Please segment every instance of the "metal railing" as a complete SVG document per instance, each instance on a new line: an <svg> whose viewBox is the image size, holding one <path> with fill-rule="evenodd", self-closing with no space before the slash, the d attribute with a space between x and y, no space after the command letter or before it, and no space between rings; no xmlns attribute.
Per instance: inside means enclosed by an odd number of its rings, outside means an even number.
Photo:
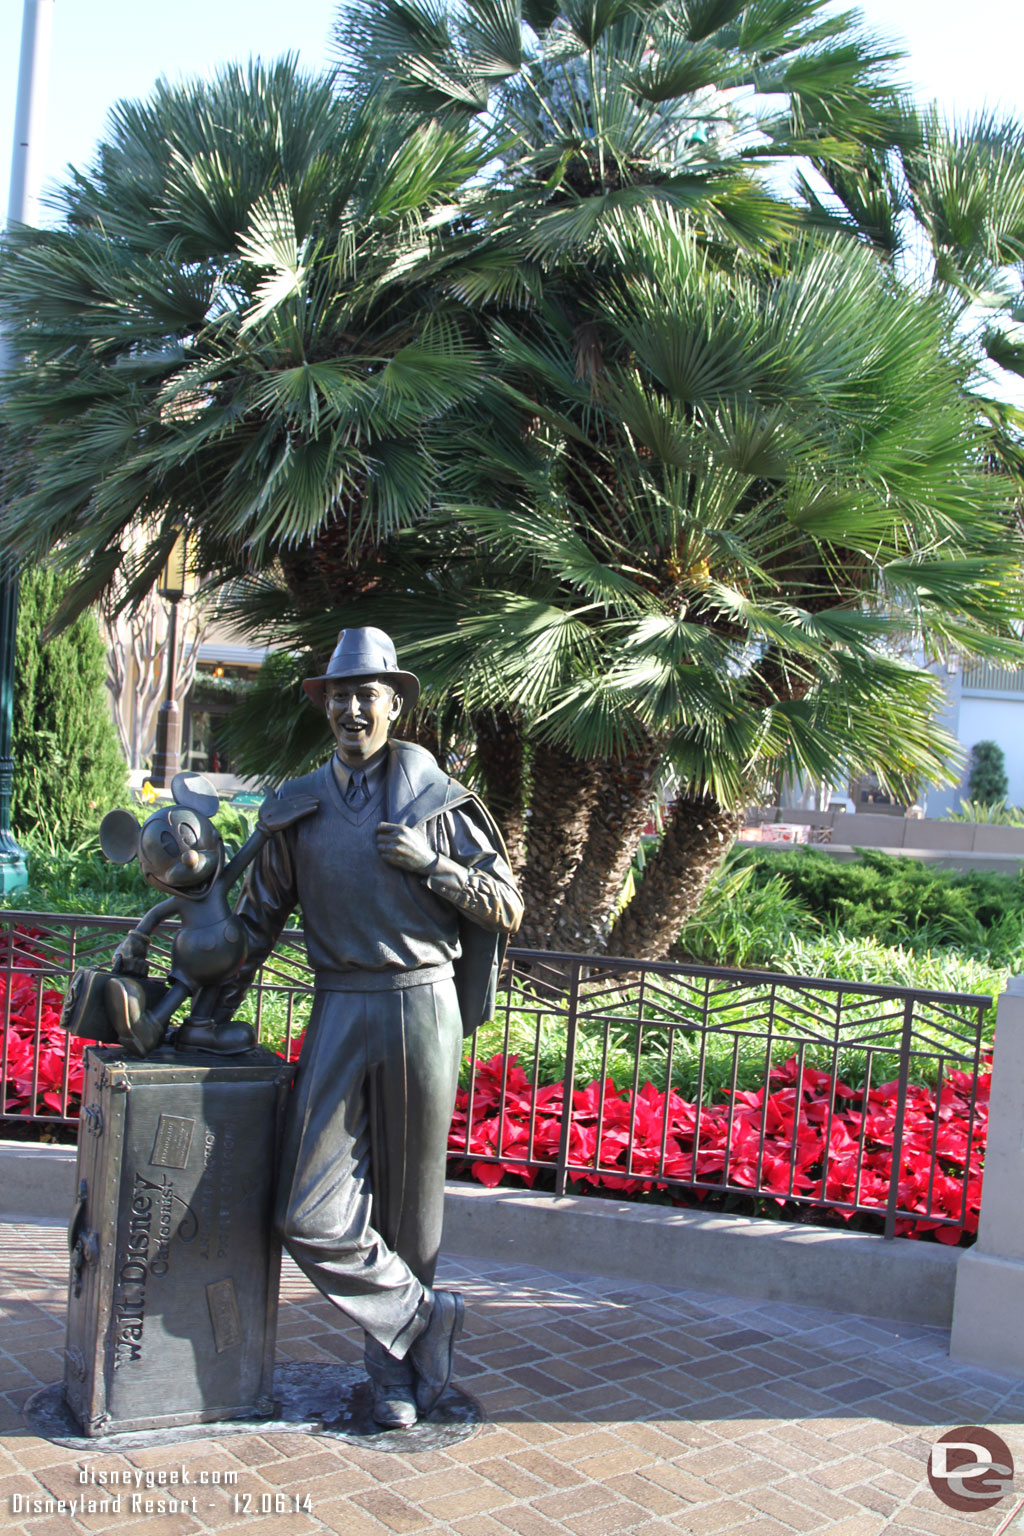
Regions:
<svg viewBox="0 0 1024 1536"><path fill-rule="evenodd" d="M983 1029L991 998L760 972L511 950L495 1019L469 1043L450 1144L454 1164L494 1182L506 1171L531 1184L540 1173L552 1176L557 1194L578 1183L605 1189L751 1195L798 1207L882 1215L886 1237L923 1218L934 1226L969 1227L969 1192L979 1195L985 1124ZM70 1040L56 1022L61 996L77 966L104 966L132 919L0 913L0 975L4 989L0 1049L0 1115L66 1124L74 1121L82 1042ZM257 1025L262 1040L293 1056L313 1000L301 931L287 929L273 957L262 967L241 1013ZM174 928L160 932L152 945L151 970L159 975L168 957Z"/></svg>
<svg viewBox="0 0 1024 1536"><path fill-rule="evenodd" d="M1024 692L1024 667L1007 667L988 662L976 660L964 663L962 671L962 687L966 691L1019 694Z"/></svg>

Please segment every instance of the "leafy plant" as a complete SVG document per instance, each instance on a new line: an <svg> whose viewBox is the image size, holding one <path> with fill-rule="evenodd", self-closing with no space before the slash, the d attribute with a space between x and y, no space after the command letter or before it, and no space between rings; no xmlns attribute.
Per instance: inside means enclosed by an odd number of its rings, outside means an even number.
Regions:
<svg viewBox="0 0 1024 1536"><path fill-rule="evenodd" d="M791 894L801 900L824 927L845 938L871 938L884 946L901 945L914 950L956 946L967 954L1000 965L1015 965L1024 950L1024 871L1012 876L979 871L962 872L938 869L917 860L866 849L858 860L840 861L808 848L770 854L751 854L758 884L783 878Z"/></svg>
<svg viewBox="0 0 1024 1536"><path fill-rule="evenodd" d="M698 910L684 925L673 948L672 957L700 963L751 968L787 969L783 962L794 932L814 930L820 926L807 901L793 890L781 874L759 882L757 868L747 854L739 854L722 865L710 881Z"/></svg>
<svg viewBox="0 0 1024 1536"><path fill-rule="evenodd" d="M110 710L106 684L106 656L94 614L86 611L63 633L47 638L47 628L57 611L68 581L47 565L28 566L21 574L15 662L13 746L16 763L11 809L13 829L23 843L41 833L64 846L88 833L105 811L124 801L128 792L127 773Z"/></svg>
<svg viewBox="0 0 1024 1536"><path fill-rule="evenodd" d="M1006 773L1004 752L994 741L984 740L972 747L968 783L968 796L971 801L990 803L1004 800L1008 791L1008 781Z"/></svg>
<svg viewBox="0 0 1024 1536"><path fill-rule="evenodd" d="M716 1103L699 1105L647 1082L633 1090L606 1079L573 1089L568 1103L563 1085L538 1086L512 1054L478 1062L471 1089L460 1088L448 1146L453 1168L492 1188L510 1177L533 1186L559 1158L566 1117L573 1190L636 1199L654 1197L685 1204L687 1185L703 1200L726 1189L763 1196L790 1215L802 1209L849 1220L857 1206L882 1211L889 1201L899 1104L898 1085L815 1070L795 1054L765 1073L756 1090L736 1090ZM991 1073L952 1070L933 1089L911 1081L906 1094L901 1151L898 1234L955 1244L970 1238L978 1226Z"/></svg>
<svg viewBox="0 0 1024 1536"><path fill-rule="evenodd" d="M943 819L953 822L1024 827L1024 807L1009 805L1003 800L988 803L971 800L962 800L959 811L949 812Z"/></svg>

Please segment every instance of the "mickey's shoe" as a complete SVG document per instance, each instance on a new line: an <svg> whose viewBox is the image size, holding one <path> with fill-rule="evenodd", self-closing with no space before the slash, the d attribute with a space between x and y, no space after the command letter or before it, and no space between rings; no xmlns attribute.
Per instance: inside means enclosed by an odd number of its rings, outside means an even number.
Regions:
<svg viewBox="0 0 1024 1536"><path fill-rule="evenodd" d="M107 980L104 991L104 997L107 1014L121 1044L127 1050L140 1057L150 1054L160 1044L167 1028L148 1012L146 992L140 980L124 975L112 975Z"/></svg>
<svg viewBox="0 0 1024 1536"><path fill-rule="evenodd" d="M211 1020L194 1020L188 1019L177 1031L174 1042L177 1049L183 1051L199 1050L224 1055L244 1054L256 1046L255 1030L248 1024L237 1020L215 1023Z"/></svg>

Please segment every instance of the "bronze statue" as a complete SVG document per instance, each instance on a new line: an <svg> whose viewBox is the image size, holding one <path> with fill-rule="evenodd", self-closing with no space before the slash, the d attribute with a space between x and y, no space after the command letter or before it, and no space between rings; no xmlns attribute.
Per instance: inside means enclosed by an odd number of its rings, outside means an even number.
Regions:
<svg viewBox="0 0 1024 1536"><path fill-rule="evenodd" d="M286 1249L321 1291L364 1330L376 1421L384 1427L403 1427L430 1413L447 1387L464 1306L460 1295L432 1288L442 1226L446 1149L463 1040L493 1009L494 987L508 934L517 928L523 911L499 831L478 798L450 778L427 751L413 743L389 739L390 726L419 698L419 680L399 668L393 643L382 630L343 629L325 674L303 684L309 700L324 711L337 745L331 761L279 791L285 805L311 796L320 808L270 838L249 872L237 914L247 931L250 952L236 979L222 989L220 1013L229 1019L257 966L268 955L292 910L300 906L316 994L285 1123L277 1220Z"/></svg>
<svg viewBox="0 0 1024 1536"><path fill-rule="evenodd" d="M255 1034L250 1025L232 1019L213 1020L221 985L239 969L247 955L246 931L227 906L230 889L273 833L318 809L316 800L291 796L287 802L272 794L263 801L254 833L225 865L225 843L211 821L220 801L214 788L199 775L181 773L172 780L173 806L160 808L141 826L129 810L113 810L104 817L100 830L100 846L111 861L126 864L137 857L146 881L167 898L150 909L115 951L113 973L104 982L105 1013L119 1041L130 1053L144 1057L160 1044L177 1009L191 998L191 1015L175 1034L177 1048L236 1055L255 1046ZM173 943L170 982L162 991L147 983L149 938L158 925L176 916L181 922Z"/></svg>

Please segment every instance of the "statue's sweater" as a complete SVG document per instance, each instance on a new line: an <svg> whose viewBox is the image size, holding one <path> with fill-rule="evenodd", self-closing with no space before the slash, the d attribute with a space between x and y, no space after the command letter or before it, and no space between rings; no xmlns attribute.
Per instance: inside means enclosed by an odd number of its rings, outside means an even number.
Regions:
<svg viewBox="0 0 1024 1536"><path fill-rule="evenodd" d="M300 905L309 959L320 990L384 990L448 978L466 940L459 909L491 928L497 925L491 913L519 899L498 844L501 840L480 804L443 775L428 753L405 743L391 744L388 773L371 801L358 813L346 804L330 761L311 774L283 785L282 794L312 794L321 802L319 811L272 837L250 870L238 911L249 934L250 956L230 991L242 992L257 965L270 952L291 912ZM377 851L375 832L381 820L419 825L433 849L464 868L465 887L452 891L443 880L410 874L387 863Z"/></svg>
<svg viewBox="0 0 1024 1536"><path fill-rule="evenodd" d="M288 883L302 909L309 958L319 988L364 990L409 985L425 979L436 980L452 974L451 962L459 953L459 928L456 908L430 892L423 879L388 864L377 852L376 827L386 817L383 779L369 803L357 813L344 802L330 763L313 775L310 790L322 800L320 812L293 827L295 838L289 838L291 877Z"/></svg>

